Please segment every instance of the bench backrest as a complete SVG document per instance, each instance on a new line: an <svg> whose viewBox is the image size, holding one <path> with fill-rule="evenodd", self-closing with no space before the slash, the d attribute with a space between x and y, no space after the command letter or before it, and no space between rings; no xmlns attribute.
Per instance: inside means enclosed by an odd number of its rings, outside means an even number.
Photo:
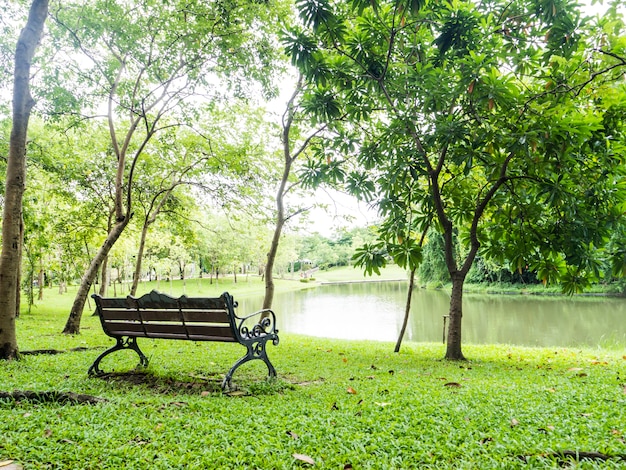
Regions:
<svg viewBox="0 0 626 470"><path fill-rule="evenodd" d="M113 338L122 336L192 340L199 341L236 341L235 304L231 295L226 293L217 298L196 298L183 296L179 298L174 298L156 291L152 291L138 298L130 296L123 298L104 298L96 294L93 295L104 332Z"/></svg>

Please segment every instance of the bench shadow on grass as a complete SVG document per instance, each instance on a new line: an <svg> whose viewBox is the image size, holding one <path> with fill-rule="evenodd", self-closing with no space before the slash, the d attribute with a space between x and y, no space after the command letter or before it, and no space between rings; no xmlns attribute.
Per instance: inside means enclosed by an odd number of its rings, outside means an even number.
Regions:
<svg viewBox="0 0 626 470"><path fill-rule="evenodd" d="M251 379L243 379L233 384L232 388L223 391L221 387L223 378L220 373L210 374L190 374L186 376L192 380L183 380L167 376L160 376L141 369L136 369L130 371L105 373L93 377L114 384L122 384L133 387L144 387L156 394L169 394L174 393L178 394L193 395L223 394L231 396L251 396L280 394L287 390L295 388L292 384L279 378Z"/></svg>

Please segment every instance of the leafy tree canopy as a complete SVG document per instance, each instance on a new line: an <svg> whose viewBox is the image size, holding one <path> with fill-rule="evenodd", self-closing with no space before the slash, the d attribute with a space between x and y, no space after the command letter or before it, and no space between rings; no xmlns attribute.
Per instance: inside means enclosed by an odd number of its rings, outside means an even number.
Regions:
<svg viewBox="0 0 626 470"><path fill-rule="evenodd" d="M307 170L310 181L342 178L356 195L374 200L385 220L381 229L381 243L366 248L360 259L380 265L380 248L410 268L419 264L422 237L429 225L443 233L445 261L453 283L448 358L460 358L460 329L462 284L477 254L509 264L512 270L532 266L546 283L560 278L567 293L578 291L601 275L600 260L612 255L604 249L611 233L621 223L624 210L624 143L626 45L623 20L613 7L602 20L582 17L575 2L564 0L531 0L505 1L349 0L341 2L298 0L301 25L286 32L283 44L293 63L318 87L312 98L321 120L346 115L342 123L334 126L346 135L342 142L358 142L353 152L330 141ZM349 178L336 169L340 162L359 162L358 177ZM328 158L331 147L341 158ZM454 248L457 239L464 249Z"/></svg>
<svg viewBox="0 0 626 470"><path fill-rule="evenodd" d="M436 225L453 224L465 244L478 243L483 254L509 264L513 270L533 262L547 281L569 274L576 291L575 279L598 276L598 253L623 210L624 96L623 67L626 63L625 40L614 34L623 30L622 20L610 15L599 21L583 18L572 1L469 2L386 1L374 2L312 2L298 1L303 26L289 30L284 40L292 61L318 84L317 104L321 116L344 113L361 127L357 129L362 138L356 154L362 169L358 178L352 178L353 192L363 197L376 193L378 207L387 220L385 231L392 232L408 247L416 237L407 236L436 215ZM320 178L336 178L336 171L321 157L308 170Z"/></svg>

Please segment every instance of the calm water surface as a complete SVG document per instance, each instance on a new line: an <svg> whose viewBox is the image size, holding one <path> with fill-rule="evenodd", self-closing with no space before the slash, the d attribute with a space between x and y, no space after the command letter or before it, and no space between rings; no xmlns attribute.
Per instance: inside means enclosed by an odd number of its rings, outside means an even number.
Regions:
<svg viewBox="0 0 626 470"><path fill-rule="evenodd" d="M465 343L499 343L532 346L565 346L626 345L626 299L601 297L544 297L521 295L504 295L464 294L463 338ZM395 341L402 325L408 284L404 282L370 282L364 283L325 285L316 288L279 294L275 298L273 308L278 318L278 328L286 332L332 338ZM448 313L449 292L417 289L413 296L411 314L405 340L417 342L442 342L443 315ZM239 314L256 310L263 300L259 298L239 299Z"/></svg>

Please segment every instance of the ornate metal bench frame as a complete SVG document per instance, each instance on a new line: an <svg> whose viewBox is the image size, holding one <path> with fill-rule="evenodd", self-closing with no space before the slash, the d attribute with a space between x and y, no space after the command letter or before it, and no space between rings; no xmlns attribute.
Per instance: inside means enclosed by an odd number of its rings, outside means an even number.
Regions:
<svg viewBox="0 0 626 470"><path fill-rule="evenodd" d="M137 338L168 339L203 341L237 342L246 347L247 351L230 369L223 380L221 386L223 390L232 388L232 376L239 367L247 362L257 359L261 360L267 365L269 377L276 377L276 372L267 355L266 345L269 340L276 346L279 342L275 313L269 309L260 310L244 317L238 317L235 312L237 304L227 291L218 298L192 298L185 296L174 298L154 290L138 298L131 296L124 298L104 298L97 294L91 295L94 299L103 330L106 334L116 340L116 344L99 355L88 370L88 375L101 375L105 373L100 368L100 362L108 355L118 350L131 349L139 355L139 367L148 367L149 360L138 346ZM249 320L260 317L256 324Z"/></svg>

